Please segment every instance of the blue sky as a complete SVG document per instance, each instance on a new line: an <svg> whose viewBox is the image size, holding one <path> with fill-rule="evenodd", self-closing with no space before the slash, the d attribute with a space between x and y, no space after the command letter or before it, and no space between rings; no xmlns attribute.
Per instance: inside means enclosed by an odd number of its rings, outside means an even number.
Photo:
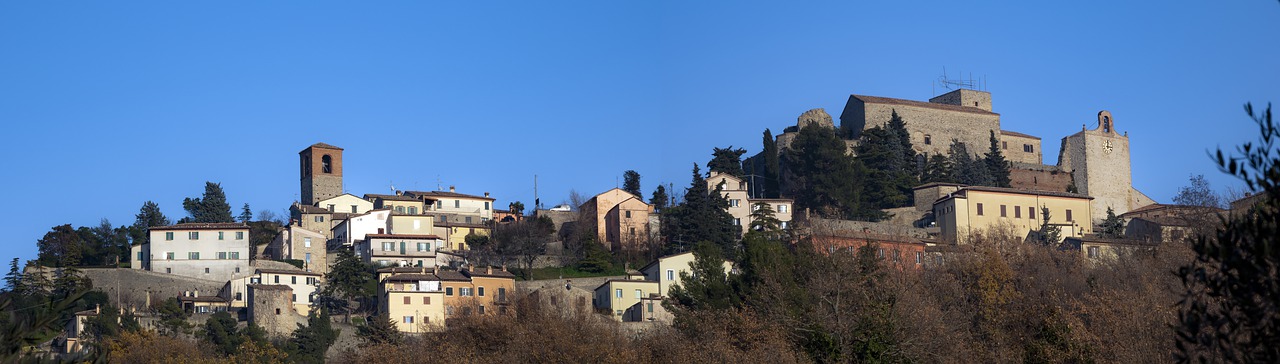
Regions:
<svg viewBox="0 0 1280 364"><path fill-rule="evenodd" d="M11 201L0 215L0 229L8 233L0 257L35 258L35 241L56 224L95 225L104 217L117 225L131 223L143 201L155 200L171 218L182 217L181 199L200 195L204 181L221 182L232 204L282 212L299 194L297 151L317 141L345 147L346 189L356 194L456 185L461 193L492 192L502 206L515 199L532 206L535 173L544 205L565 201L571 188L588 195L614 187L625 169L639 170L646 193L658 183L687 186L692 163L706 164L712 147L734 145L758 152L763 129L781 130L807 109L821 107L837 117L850 93L923 100L938 93L931 85L945 69L985 78L1003 128L1043 137L1046 163L1054 163L1060 139L1095 121L1097 110L1111 110L1118 129L1130 134L1135 187L1164 203L1194 174L1205 174L1218 189L1238 184L1217 172L1205 151L1253 139L1256 132L1240 105L1279 101L1280 3L1253 1L955 3L951 2L805 2L801 4L682 2L298 2L6 2L0 5L0 123L4 128L2 189Z"/></svg>

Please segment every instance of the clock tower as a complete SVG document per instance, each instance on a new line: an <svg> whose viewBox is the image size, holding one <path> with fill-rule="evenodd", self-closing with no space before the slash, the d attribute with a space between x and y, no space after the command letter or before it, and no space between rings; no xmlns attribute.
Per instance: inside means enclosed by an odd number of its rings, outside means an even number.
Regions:
<svg viewBox="0 0 1280 364"><path fill-rule="evenodd" d="M1106 217L1106 211L1109 206L1118 215L1155 202L1133 188L1128 135L1117 131L1115 121L1110 112L1104 110L1097 113L1097 126L1093 129L1082 128L1080 132L1064 138L1058 164L1062 171L1070 173L1079 193L1094 197L1091 203L1091 218L1095 224Z"/></svg>

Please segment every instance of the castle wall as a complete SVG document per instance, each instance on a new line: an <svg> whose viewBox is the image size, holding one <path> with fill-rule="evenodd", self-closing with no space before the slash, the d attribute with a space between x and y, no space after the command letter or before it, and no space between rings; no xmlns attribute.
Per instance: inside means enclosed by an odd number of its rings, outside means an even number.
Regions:
<svg viewBox="0 0 1280 364"><path fill-rule="evenodd" d="M1044 191L1066 192L1072 181L1072 175L1062 170L1056 166L1049 165L1013 162L1010 171L1011 187L1021 189Z"/></svg>
<svg viewBox="0 0 1280 364"><path fill-rule="evenodd" d="M904 120L912 145L916 152L930 154L947 154L953 138L965 144L971 154L979 154L988 149L991 131L999 132L1000 128L999 115L970 108L972 111L954 110L960 108L936 108L911 104L867 103L855 96L851 96L841 117L841 129L850 133L849 137L857 138L863 130L886 124L891 118L894 111Z"/></svg>
<svg viewBox="0 0 1280 364"><path fill-rule="evenodd" d="M201 295L210 296L218 294L226 282L201 279L134 269L114 268L79 268L82 275L91 280L94 289L105 293L113 303L119 298L121 306L141 309L147 307L148 302L153 305L171 297L177 297L185 291L200 292Z"/></svg>
<svg viewBox="0 0 1280 364"><path fill-rule="evenodd" d="M1043 163L1041 140L1038 138L1028 136L1024 134L1016 133L1005 131L1001 131L997 134L1003 154L1007 161L1034 164L1039 164Z"/></svg>
<svg viewBox="0 0 1280 364"><path fill-rule="evenodd" d="M306 318L295 312L292 301L293 291L288 286L278 285L260 285L254 284L248 286L248 296L249 300L248 311L249 323L257 325L263 329L270 335L286 336L290 334L296 329L298 324L306 324Z"/></svg>

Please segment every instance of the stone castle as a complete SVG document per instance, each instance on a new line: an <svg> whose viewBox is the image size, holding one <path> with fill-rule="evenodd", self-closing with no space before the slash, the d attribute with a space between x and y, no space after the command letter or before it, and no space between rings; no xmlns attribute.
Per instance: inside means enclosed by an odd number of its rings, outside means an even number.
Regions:
<svg viewBox="0 0 1280 364"><path fill-rule="evenodd" d="M1079 192L1093 197L1092 216L1099 220L1106 216L1105 212L1109 206L1117 215L1155 202L1132 187L1128 136L1118 132L1111 114L1105 110L1098 113L1098 127L1092 130L1086 129L1062 139L1059 159L1056 165L1044 165L1040 137L1002 129L1000 114L993 112L991 93L977 90L959 89L931 98L928 102L874 96L850 95L840 117L840 125L835 125L830 115L820 108L806 111L799 116L796 125L786 129L774 139L779 153L790 146L800 129L807 127L823 127L835 129L852 151L863 130L885 125L895 112L904 120L914 149L924 158L936 154L947 154L953 140L965 144L969 152L975 154L985 153L989 147L991 131L995 133L1005 158L1011 162L1011 186L1018 189L1063 192L1074 186ZM757 163L758 154L746 162Z"/></svg>

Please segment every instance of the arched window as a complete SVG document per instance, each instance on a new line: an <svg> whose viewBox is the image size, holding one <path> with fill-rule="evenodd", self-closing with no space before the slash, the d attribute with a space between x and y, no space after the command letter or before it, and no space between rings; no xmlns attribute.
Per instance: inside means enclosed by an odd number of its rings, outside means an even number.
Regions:
<svg viewBox="0 0 1280 364"><path fill-rule="evenodd" d="M1109 116L1104 116L1103 119L1103 124L1104 132L1111 132L1111 124Z"/></svg>
<svg viewBox="0 0 1280 364"><path fill-rule="evenodd" d="M332 173L332 159L330 155L324 155L322 158L322 169L323 173Z"/></svg>

